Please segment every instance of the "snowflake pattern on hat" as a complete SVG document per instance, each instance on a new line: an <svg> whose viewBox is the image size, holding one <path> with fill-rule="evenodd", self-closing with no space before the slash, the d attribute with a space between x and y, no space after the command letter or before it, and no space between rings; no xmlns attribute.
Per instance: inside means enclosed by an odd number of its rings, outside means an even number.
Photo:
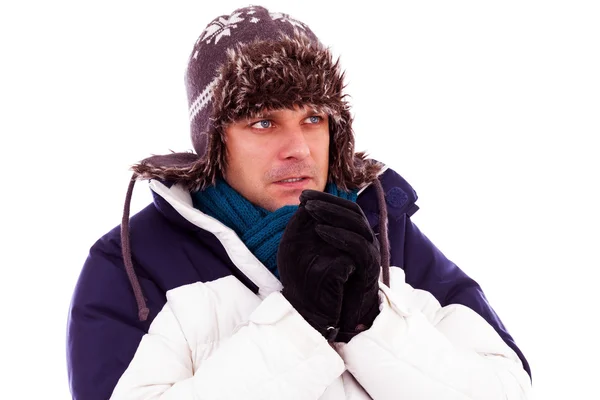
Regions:
<svg viewBox="0 0 600 400"><path fill-rule="evenodd" d="M235 10L229 15L223 15L213 19L205 28L196 41L188 62L188 67L186 73L186 88L188 92L188 110L193 141L196 152L200 154L204 151L205 141L204 134L210 130L214 121L211 121L212 105L214 93L220 83L219 69L227 59L228 51L243 43L248 43L254 40L279 40L282 36L291 37L301 32L317 42L318 40L307 25L295 19L288 14L279 12L271 12L262 6L250 6Z"/></svg>
<svg viewBox="0 0 600 400"><path fill-rule="evenodd" d="M300 28L303 30L306 30L306 26L304 23L293 18L289 15L284 13L276 12L269 12L270 17L274 20L280 20L283 22L287 22L291 24L292 26Z"/></svg>
<svg viewBox="0 0 600 400"><path fill-rule="evenodd" d="M220 17L209 24L202 34L199 36L198 42L202 41L206 41L206 44L210 44L210 42L213 38L215 39L214 44L217 44L222 36L231 36L231 29L237 28L237 23L244 21L244 18L241 18L242 12L233 14L228 18L224 17Z"/></svg>

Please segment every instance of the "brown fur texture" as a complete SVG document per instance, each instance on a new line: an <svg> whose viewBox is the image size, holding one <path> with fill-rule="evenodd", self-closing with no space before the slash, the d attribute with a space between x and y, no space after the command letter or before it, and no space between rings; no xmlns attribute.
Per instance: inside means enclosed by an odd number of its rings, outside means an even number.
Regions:
<svg viewBox="0 0 600 400"><path fill-rule="evenodd" d="M266 110L291 109L297 106L308 107L329 114L330 142L330 161L328 178L343 190L359 188L373 181L381 171L382 165L372 160L367 160L364 153L355 153L350 109L344 94L344 75L339 66L339 59L334 62L330 50L298 31L292 36L283 35L277 40L257 40L247 43L241 43L227 52L227 58L219 70L219 81L215 88L209 127L200 144L194 142L195 148L205 146L204 154L200 156L189 153L176 153L165 156L154 156L141 161L132 168L136 176L143 179L159 179L181 184L192 191L200 190L214 183L227 167L227 153L225 139L227 124L243 118L251 118Z"/></svg>

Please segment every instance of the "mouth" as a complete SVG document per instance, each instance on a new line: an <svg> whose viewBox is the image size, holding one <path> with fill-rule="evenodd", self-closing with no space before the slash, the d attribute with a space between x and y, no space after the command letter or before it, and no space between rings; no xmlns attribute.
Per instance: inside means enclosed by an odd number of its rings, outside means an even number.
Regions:
<svg viewBox="0 0 600 400"><path fill-rule="evenodd" d="M300 188L305 186L311 179L311 178L304 176L300 176L302 177L291 177L287 178L277 181L273 182L276 184L283 187L296 188Z"/></svg>

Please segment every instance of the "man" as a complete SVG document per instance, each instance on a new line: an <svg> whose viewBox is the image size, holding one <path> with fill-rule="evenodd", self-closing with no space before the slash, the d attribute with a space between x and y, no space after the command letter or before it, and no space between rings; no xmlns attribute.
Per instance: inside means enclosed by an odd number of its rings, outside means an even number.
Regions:
<svg viewBox="0 0 600 400"><path fill-rule="evenodd" d="M355 151L350 112L343 93L343 75L338 64L306 25L284 14L273 13L261 7L247 7L213 20L199 37L190 58L186 76L194 152L151 157L135 166L121 227L109 232L92 247L73 296L68 333L68 358L72 397L84 399L212 398L343 399L458 399L527 398L530 386L528 363L476 284L451 262L411 223L410 216L417 210L415 192L397 173ZM129 202L135 179L149 179L155 202L129 219Z"/></svg>

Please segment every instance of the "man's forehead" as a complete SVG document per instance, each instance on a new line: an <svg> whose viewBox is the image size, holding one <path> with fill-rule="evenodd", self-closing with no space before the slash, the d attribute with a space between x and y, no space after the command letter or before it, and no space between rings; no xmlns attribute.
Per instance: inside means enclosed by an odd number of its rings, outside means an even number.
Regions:
<svg viewBox="0 0 600 400"><path fill-rule="evenodd" d="M253 112L249 115L239 118L242 119L250 119L260 117L274 117L281 116L290 112L296 112L301 115L324 114L331 114L331 111L328 107L310 104L304 105L297 105L288 107L276 108L267 108Z"/></svg>
<svg viewBox="0 0 600 400"><path fill-rule="evenodd" d="M314 106L297 106L292 108L267 109L262 110L257 112L255 116L260 117L275 117L290 113L291 112L296 112L303 115L324 113L324 111L318 107Z"/></svg>
<svg viewBox="0 0 600 400"><path fill-rule="evenodd" d="M303 119L312 116L320 116L326 120L335 115L332 115L332 110L327 107L311 105L304 105L302 106L280 108L266 108L262 110L258 110L248 115L235 118L226 123L224 126L252 123L259 119L272 120L282 120L288 118L294 118Z"/></svg>

